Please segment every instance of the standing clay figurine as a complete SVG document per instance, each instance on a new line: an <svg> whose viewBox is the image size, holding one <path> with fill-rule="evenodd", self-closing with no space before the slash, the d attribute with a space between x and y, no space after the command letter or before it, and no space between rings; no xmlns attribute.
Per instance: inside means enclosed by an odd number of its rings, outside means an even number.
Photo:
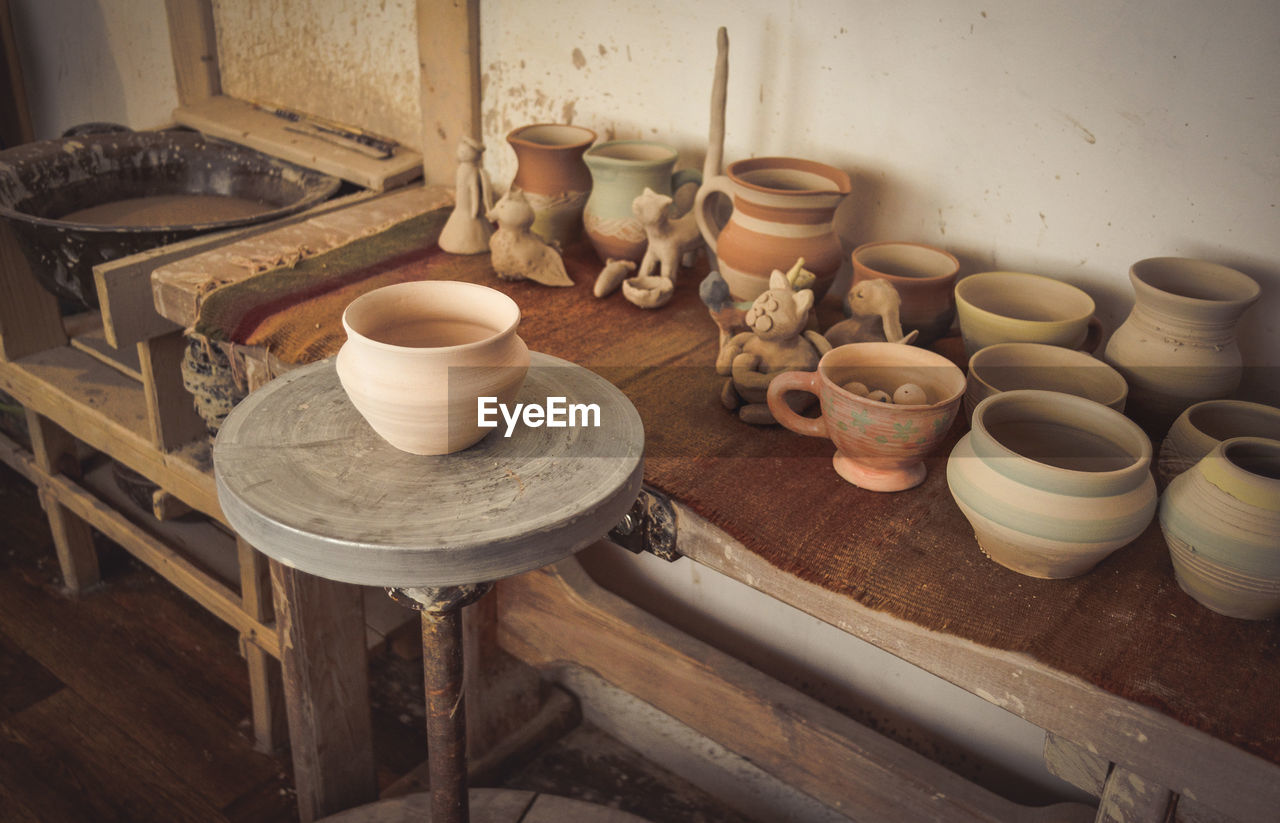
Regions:
<svg viewBox="0 0 1280 823"><path fill-rule="evenodd" d="M678 219L672 219L670 215L671 197L659 194L648 187L632 203L633 213L645 229L648 244L637 275L642 278L656 273L674 283L678 275L682 256L691 254L697 250L701 239L694 217L689 213Z"/></svg>
<svg viewBox="0 0 1280 823"><path fill-rule="evenodd" d="M498 224L498 229L490 239L491 261L496 274L501 278L511 280L529 279L545 285L560 286L572 286L573 282L568 275L560 254L530 230L534 220L534 211L521 191L513 188L487 213L487 217Z"/></svg>
<svg viewBox="0 0 1280 823"><path fill-rule="evenodd" d="M914 330L904 337L899 318L900 298L894 286L886 280L868 279L853 284L846 299L848 318L833 325L825 334L825 338L833 347L857 342L885 342L909 344L916 338L918 331Z"/></svg>
<svg viewBox="0 0 1280 823"><path fill-rule="evenodd" d="M458 166L455 177L455 206L440 234L438 244L444 251L455 254L476 254L488 251L492 228L486 216L493 206L492 191L489 178L480 161L484 148L483 144L465 135L458 145L457 152Z"/></svg>
<svg viewBox="0 0 1280 823"><path fill-rule="evenodd" d="M770 288L758 296L746 313L745 321L750 331L734 335L720 351L716 361L717 374L730 376L723 386L721 400L728 409L736 409L744 422L760 425L776 422L766 402L768 385L775 375L790 371L815 371L822 355L832 348L827 340L815 331L805 331L805 325L814 301L813 291L806 289L794 291L786 275L776 269L770 277Z"/></svg>

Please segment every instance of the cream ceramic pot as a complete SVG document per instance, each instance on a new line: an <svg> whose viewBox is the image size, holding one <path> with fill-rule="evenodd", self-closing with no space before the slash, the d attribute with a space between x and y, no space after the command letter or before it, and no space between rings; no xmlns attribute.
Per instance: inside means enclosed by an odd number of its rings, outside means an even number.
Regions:
<svg viewBox="0 0 1280 823"><path fill-rule="evenodd" d="M382 287L355 299L344 312L342 321L348 337L336 357L336 372L352 404L378 434L398 449L416 454L445 454L468 448L493 430L478 425L478 397L493 396L498 403L511 404L523 382L531 358L528 349L516 332L521 313L512 298L485 286L455 281L418 281Z"/></svg>
<svg viewBox="0 0 1280 823"><path fill-rule="evenodd" d="M1157 479L1161 485L1167 485L1176 477L1197 463L1220 443L1231 438L1247 436L1280 440L1280 408L1252 402L1224 399L1202 401L1188 407L1175 421L1162 441L1157 461Z"/></svg>
<svg viewBox="0 0 1280 823"><path fill-rule="evenodd" d="M1229 396L1239 385L1243 360L1236 341L1235 326L1242 313L1260 297L1260 286L1248 276L1225 266L1196 259L1165 257L1141 260L1131 266L1130 277L1136 301L1128 317L1110 338L1103 357L1123 374L1130 387L1130 412L1156 435L1162 435L1174 419L1193 402Z"/></svg>
<svg viewBox="0 0 1280 823"><path fill-rule="evenodd" d="M1280 616L1280 441L1261 438L1234 438L1220 443L1193 467L1173 480L1161 501L1159 518L1180 587L1204 606L1227 616L1253 620Z"/></svg>
<svg viewBox="0 0 1280 823"><path fill-rule="evenodd" d="M966 416L971 418L974 408L987 397L1003 391L1022 389L1039 389L1086 397L1123 413L1127 394L1127 386L1122 376L1107 364L1084 352L1038 343L1001 343L983 348L970 357L964 406Z"/></svg>
<svg viewBox="0 0 1280 823"><path fill-rule="evenodd" d="M1029 342L1076 348L1085 342L1095 310L1094 300L1080 288L1042 275L1001 271L974 274L959 280L954 291L961 333L966 351L971 355L986 346L1007 342Z"/></svg>
<svg viewBox="0 0 1280 823"><path fill-rule="evenodd" d="M979 547L993 560L1019 573L1038 578L1066 578L1083 574L1108 555L1140 536L1155 514L1157 495L1150 469L1152 445L1140 428L1121 414L1091 400L1055 392L1036 390L1015 390L994 395L981 402L974 411L971 431L957 443L947 463L947 481L956 503L974 528Z"/></svg>

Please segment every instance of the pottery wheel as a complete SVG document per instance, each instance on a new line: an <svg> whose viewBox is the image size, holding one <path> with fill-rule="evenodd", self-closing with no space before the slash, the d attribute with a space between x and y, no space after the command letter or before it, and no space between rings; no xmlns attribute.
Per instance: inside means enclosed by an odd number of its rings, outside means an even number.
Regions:
<svg viewBox="0 0 1280 823"><path fill-rule="evenodd" d="M642 478L643 426L630 400L609 382L582 367L536 352L517 402L544 404L549 396L599 407L599 426L533 427L517 424L509 438L499 412L499 427L470 449L448 455L422 457L397 450L375 433L348 400L329 359L287 373L246 398L226 419L213 448L219 499L231 526L256 548L281 563L318 576L355 584L399 587L456 585L492 581L559 561L596 540L622 519L636 498Z"/></svg>

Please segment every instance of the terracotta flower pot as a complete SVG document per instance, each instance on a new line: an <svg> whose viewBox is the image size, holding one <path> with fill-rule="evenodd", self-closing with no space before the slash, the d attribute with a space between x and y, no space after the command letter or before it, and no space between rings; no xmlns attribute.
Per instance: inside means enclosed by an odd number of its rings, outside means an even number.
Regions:
<svg viewBox="0 0 1280 823"><path fill-rule="evenodd" d="M450 281L419 281L382 287L353 300L341 318L348 337L337 355L336 372L351 402L378 434L400 450L418 454L445 454L468 448L493 430L477 425L477 397L495 396L498 403L511 404L523 383L530 360L529 350L515 331L521 314L515 302L500 292L481 285Z"/></svg>
<svg viewBox="0 0 1280 823"><path fill-rule="evenodd" d="M1241 437L1223 441L1193 467L1173 480L1161 501L1159 518L1180 587L1207 608L1231 617L1257 620L1280 616L1280 440Z"/></svg>
<svg viewBox="0 0 1280 823"><path fill-rule="evenodd" d="M507 135L507 140L517 157L517 171L511 185L523 191L536 213L532 230L546 241L558 243L562 248L580 235L583 211L592 189L591 174L582 156L596 139L596 132L583 127L559 124L534 124L515 129Z"/></svg>
<svg viewBox="0 0 1280 823"><path fill-rule="evenodd" d="M900 298L899 320L904 332L919 331L915 345L925 346L944 335L950 328L955 316L954 288L959 269L959 261L949 252L922 244L886 241L863 244L852 252L853 284L870 279L885 280L894 286Z"/></svg>
<svg viewBox="0 0 1280 823"><path fill-rule="evenodd" d="M979 547L990 559L1024 575L1042 578L1067 578L1085 573L1105 557L1137 538L1147 527L1156 511L1156 488L1150 472L1151 444L1139 427L1119 413L1096 402L1058 392L1019 390L996 394L981 402L974 411L971 431L955 445L947 465L948 484L956 503L974 528Z"/></svg>
<svg viewBox="0 0 1280 823"><path fill-rule="evenodd" d="M807 160L782 157L763 157L736 161L728 165L725 174L704 181L695 200L694 213L704 238L716 256L719 272L737 301L750 301L769 288L769 277L773 270L788 271L799 257L805 259L805 268L818 276L812 290L820 299L830 286L844 257L832 224L835 209L852 188L847 173L825 164ZM716 221L710 195L716 191L729 196L734 209L723 228Z"/></svg>

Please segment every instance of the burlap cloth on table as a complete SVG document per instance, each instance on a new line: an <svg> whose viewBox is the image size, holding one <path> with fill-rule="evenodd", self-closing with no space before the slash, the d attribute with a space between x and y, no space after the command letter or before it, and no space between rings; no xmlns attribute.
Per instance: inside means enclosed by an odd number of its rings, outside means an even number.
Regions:
<svg viewBox="0 0 1280 823"><path fill-rule="evenodd" d="M580 363L615 381L637 405L646 429L646 482L683 502L773 565L788 573L927 628L950 633L986 646L1020 652L1275 762L1280 762L1280 622L1234 621L1201 607L1178 589L1158 525L1082 577L1059 581L1032 580L985 559L945 485L945 459L964 425L960 417L945 444L928 460L929 478L918 489L896 494L867 493L840 480L832 468L830 442L740 423L718 400L721 381L711 369L717 333L696 293L704 268L681 278L673 303L658 311L641 311L616 295L599 301L590 292L599 264L587 250L572 249L567 260L576 285L567 289L498 281L485 256L457 257L416 240L438 215L305 262L289 271L213 294L197 330L241 343L266 346L289 363L332 355L341 343L340 311L354 295L376 285L422 278L466 280L490 285L511 295L522 308L521 335L533 349Z"/></svg>

